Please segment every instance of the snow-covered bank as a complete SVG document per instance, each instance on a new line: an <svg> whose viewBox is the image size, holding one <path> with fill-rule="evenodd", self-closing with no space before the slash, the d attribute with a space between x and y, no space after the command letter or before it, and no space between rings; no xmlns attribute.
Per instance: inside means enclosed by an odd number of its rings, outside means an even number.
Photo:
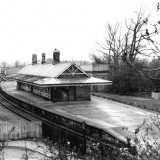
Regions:
<svg viewBox="0 0 160 160"><path fill-rule="evenodd" d="M26 159L29 160L50 160L58 156L58 152L55 147L51 146L50 146L43 141L39 140L19 140L17 141L10 141L2 143L1 146L0 154L0 158L4 160L22 160Z"/></svg>

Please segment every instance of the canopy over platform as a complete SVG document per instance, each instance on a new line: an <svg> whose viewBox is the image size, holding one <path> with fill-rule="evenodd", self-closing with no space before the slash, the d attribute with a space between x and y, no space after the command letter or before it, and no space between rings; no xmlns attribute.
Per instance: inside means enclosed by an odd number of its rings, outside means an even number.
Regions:
<svg viewBox="0 0 160 160"><path fill-rule="evenodd" d="M111 85L112 83L112 81L105 80L93 77L83 78L78 78L74 79L70 78L71 79L63 78L47 78L36 76L21 75L17 75L11 78L13 78L14 79L22 82L31 83L35 85L36 85L44 87L47 86L45 87L58 86L68 86L85 85Z"/></svg>

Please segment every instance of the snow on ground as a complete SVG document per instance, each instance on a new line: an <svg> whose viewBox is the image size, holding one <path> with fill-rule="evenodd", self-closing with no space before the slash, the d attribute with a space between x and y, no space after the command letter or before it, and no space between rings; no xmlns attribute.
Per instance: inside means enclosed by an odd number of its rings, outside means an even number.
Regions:
<svg viewBox="0 0 160 160"><path fill-rule="evenodd" d="M58 153L58 151L53 147L51 148L43 142L41 141L34 141L28 140L30 141L21 140L17 140L19 141L11 141L5 142L2 146L2 150L0 152L0 159L9 160L23 160L27 158L28 156L28 160L51 160L53 158L57 157Z"/></svg>

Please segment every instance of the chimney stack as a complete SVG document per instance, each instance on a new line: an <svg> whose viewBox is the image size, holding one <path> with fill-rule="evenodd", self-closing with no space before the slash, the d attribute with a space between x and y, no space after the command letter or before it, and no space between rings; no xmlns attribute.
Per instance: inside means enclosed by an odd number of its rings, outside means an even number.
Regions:
<svg viewBox="0 0 160 160"><path fill-rule="evenodd" d="M32 65L37 64L37 55L36 54L32 54Z"/></svg>
<svg viewBox="0 0 160 160"><path fill-rule="evenodd" d="M45 56L47 54L43 53L42 54L42 59L41 64L45 64L46 63Z"/></svg>
<svg viewBox="0 0 160 160"><path fill-rule="evenodd" d="M59 63L60 61L60 51L55 48L54 52L53 53L53 64Z"/></svg>

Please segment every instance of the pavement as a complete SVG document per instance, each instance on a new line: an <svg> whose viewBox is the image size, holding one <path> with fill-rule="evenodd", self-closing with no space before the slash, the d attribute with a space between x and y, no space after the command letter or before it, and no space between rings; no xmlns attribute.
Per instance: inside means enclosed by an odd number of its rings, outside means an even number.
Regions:
<svg viewBox="0 0 160 160"><path fill-rule="evenodd" d="M140 132L138 131L140 134L140 136L144 136L146 132L146 123L148 127L148 125L152 125L152 128L154 123L151 119L151 117L154 117L158 115L158 113L129 105L117 102L112 101L107 99L93 96L91 96L91 101L66 102L60 102L54 103L51 101L45 100L42 98L30 93L23 91L16 90L16 84L14 81L10 82L6 82L2 82L1 85L2 89L13 96L27 102L49 111L81 122L85 121L88 125L91 125L102 129L107 132L111 133L114 136L121 140L126 141L126 137L133 137L133 136L136 130L137 133L137 128L142 130ZM160 136L159 130L154 126L158 136ZM149 132L149 137L153 138L153 134Z"/></svg>

